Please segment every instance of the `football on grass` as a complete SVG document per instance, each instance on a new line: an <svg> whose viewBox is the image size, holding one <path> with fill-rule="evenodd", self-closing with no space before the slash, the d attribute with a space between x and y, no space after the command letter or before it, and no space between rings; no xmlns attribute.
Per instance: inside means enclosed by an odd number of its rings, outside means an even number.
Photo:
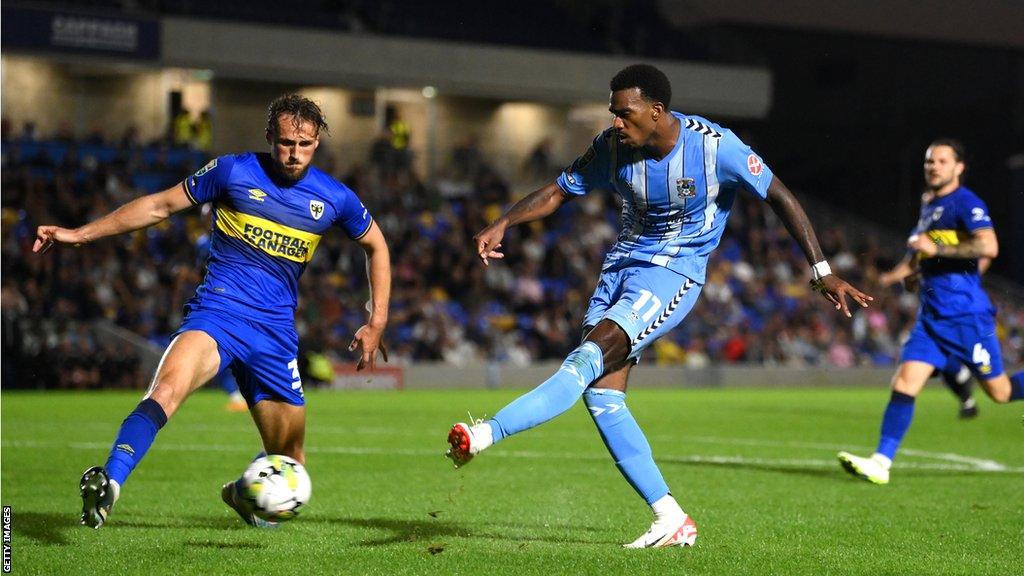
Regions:
<svg viewBox="0 0 1024 576"><path fill-rule="evenodd" d="M279 522L289 520L298 515L300 509L309 501L311 494L311 480L303 465L288 456L278 455L268 455L254 460L244 473L241 494L256 515L265 520Z"/></svg>

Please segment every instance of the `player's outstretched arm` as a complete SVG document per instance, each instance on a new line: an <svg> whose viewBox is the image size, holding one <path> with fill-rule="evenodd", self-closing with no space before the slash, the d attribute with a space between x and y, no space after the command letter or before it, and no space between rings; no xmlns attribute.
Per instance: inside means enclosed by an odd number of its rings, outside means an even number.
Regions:
<svg viewBox="0 0 1024 576"><path fill-rule="evenodd" d="M69 229L51 225L45 225L37 227L37 237L33 247L33 252L45 251L55 244L85 244L102 238L140 229L153 225L193 205L185 192L182 183L164 191L140 197L118 208L112 212L92 222L74 229Z"/></svg>
<svg viewBox="0 0 1024 576"><path fill-rule="evenodd" d="M375 368L377 349L381 351L384 361L388 361L386 349L381 338L387 323L391 286L391 271L389 250L384 236L376 222L372 222L369 231L357 241L367 254L367 272L371 298L368 304L369 318L366 324L358 329L349 347L350 351L359 350L361 354L356 370L361 370L366 367Z"/></svg>
<svg viewBox="0 0 1024 576"><path fill-rule="evenodd" d="M808 217L795 197L779 179L773 176L767 195L767 201L786 227L791 236L797 241L814 272L815 277L812 283L815 289L848 317L852 316L848 306L847 297L851 298L862 307L866 307L873 298L857 289L845 281L831 273Z"/></svg>
<svg viewBox="0 0 1024 576"><path fill-rule="evenodd" d="M485 266L489 264L489 258L500 259L504 257L503 253L499 250L505 231L509 226L541 219L551 214L561 206L568 198L560 186L552 182L528 195L517 202L496 221L474 236L478 255Z"/></svg>

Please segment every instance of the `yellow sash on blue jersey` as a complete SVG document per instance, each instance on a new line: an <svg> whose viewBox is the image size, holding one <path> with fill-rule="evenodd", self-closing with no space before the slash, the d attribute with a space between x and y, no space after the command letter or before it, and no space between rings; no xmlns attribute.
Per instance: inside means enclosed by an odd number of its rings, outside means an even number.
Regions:
<svg viewBox="0 0 1024 576"><path fill-rule="evenodd" d="M972 237L971 234L961 230L939 229L925 231L925 233L936 245L956 246ZM929 256L919 253L921 259L930 258Z"/></svg>
<svg viewBox="0 0 1024 576"><path fill-rule="evenodd" d="M305 263L311 260L321 237L317 234L293 228L259 217L218 206L216 210L217 228L227 235L242 240L251 246L272 256L284 258L299 263Z"/></svg>

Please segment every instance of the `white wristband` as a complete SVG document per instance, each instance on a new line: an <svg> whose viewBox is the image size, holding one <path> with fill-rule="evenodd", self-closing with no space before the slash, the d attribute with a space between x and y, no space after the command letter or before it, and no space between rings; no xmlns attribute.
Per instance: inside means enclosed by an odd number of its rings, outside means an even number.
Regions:
<svg viewBox="0 0 1024 576"><path fill-rule="evenodd" d="M830 267L827 261L823 260L813 265L812 269L813 279L815 280L819 280L823 277L832 274Z"/></svg>

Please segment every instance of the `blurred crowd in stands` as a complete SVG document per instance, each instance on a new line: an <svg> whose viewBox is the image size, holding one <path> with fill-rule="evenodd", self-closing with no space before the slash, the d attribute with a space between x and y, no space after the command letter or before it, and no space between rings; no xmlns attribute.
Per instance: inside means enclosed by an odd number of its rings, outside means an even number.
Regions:
<svg viewBox="0 0 1024 576"><path fill-rule="evenodd" d="M205 154L169 141L144 144L128 135L112 141L97 133L80 140L61 135L42 140L28 127L17 133L5 123L2 147L2 294L4 382L18 385L79 388L143 386L149 375L141 373L138 358L109 334L105 327L116 325L163 347L181 319L182 306L202 279L210 223L208 207L187 211L159 226L78 249L57 249L43 257L30 253L37 224L81 225L140 195L173 185L205 163ZM441 361L456 365L493 360L520 366L539 359L560 360L581 339L581 321L605 254L618 232L618 204L611 194L594 193L569 203L546 221L512 229L504 241L505 259L485 269L476 258L472 237L512 201L510 186L478 151L472 137L454 151L447 174L433 183L421 182L387 137L367 161L339 178L359 194L388 237L394 266L392 309L386 336L393 362ZM808 287L809 268L801 252L765 204L742 194L734 207L725 236L712 259L701 299L686 321L645 355L645 362L698 368L732 362L788 366L892 366L915 317L917 297L896 288L880 289L874 280L903 255L901 245L880 245L877 237L839 223L817 222L821 243L835 271L876 297L872 307L847 320ZM363 252L340 233L325 235L301 282L297 322L303 350L348 362L347 344L364 319L367 294ZM1007 367L1020 366L1024 344L1024 307L994 291ZM541 143L522 171L536 178L550 164L546 143Z"/></svg>

